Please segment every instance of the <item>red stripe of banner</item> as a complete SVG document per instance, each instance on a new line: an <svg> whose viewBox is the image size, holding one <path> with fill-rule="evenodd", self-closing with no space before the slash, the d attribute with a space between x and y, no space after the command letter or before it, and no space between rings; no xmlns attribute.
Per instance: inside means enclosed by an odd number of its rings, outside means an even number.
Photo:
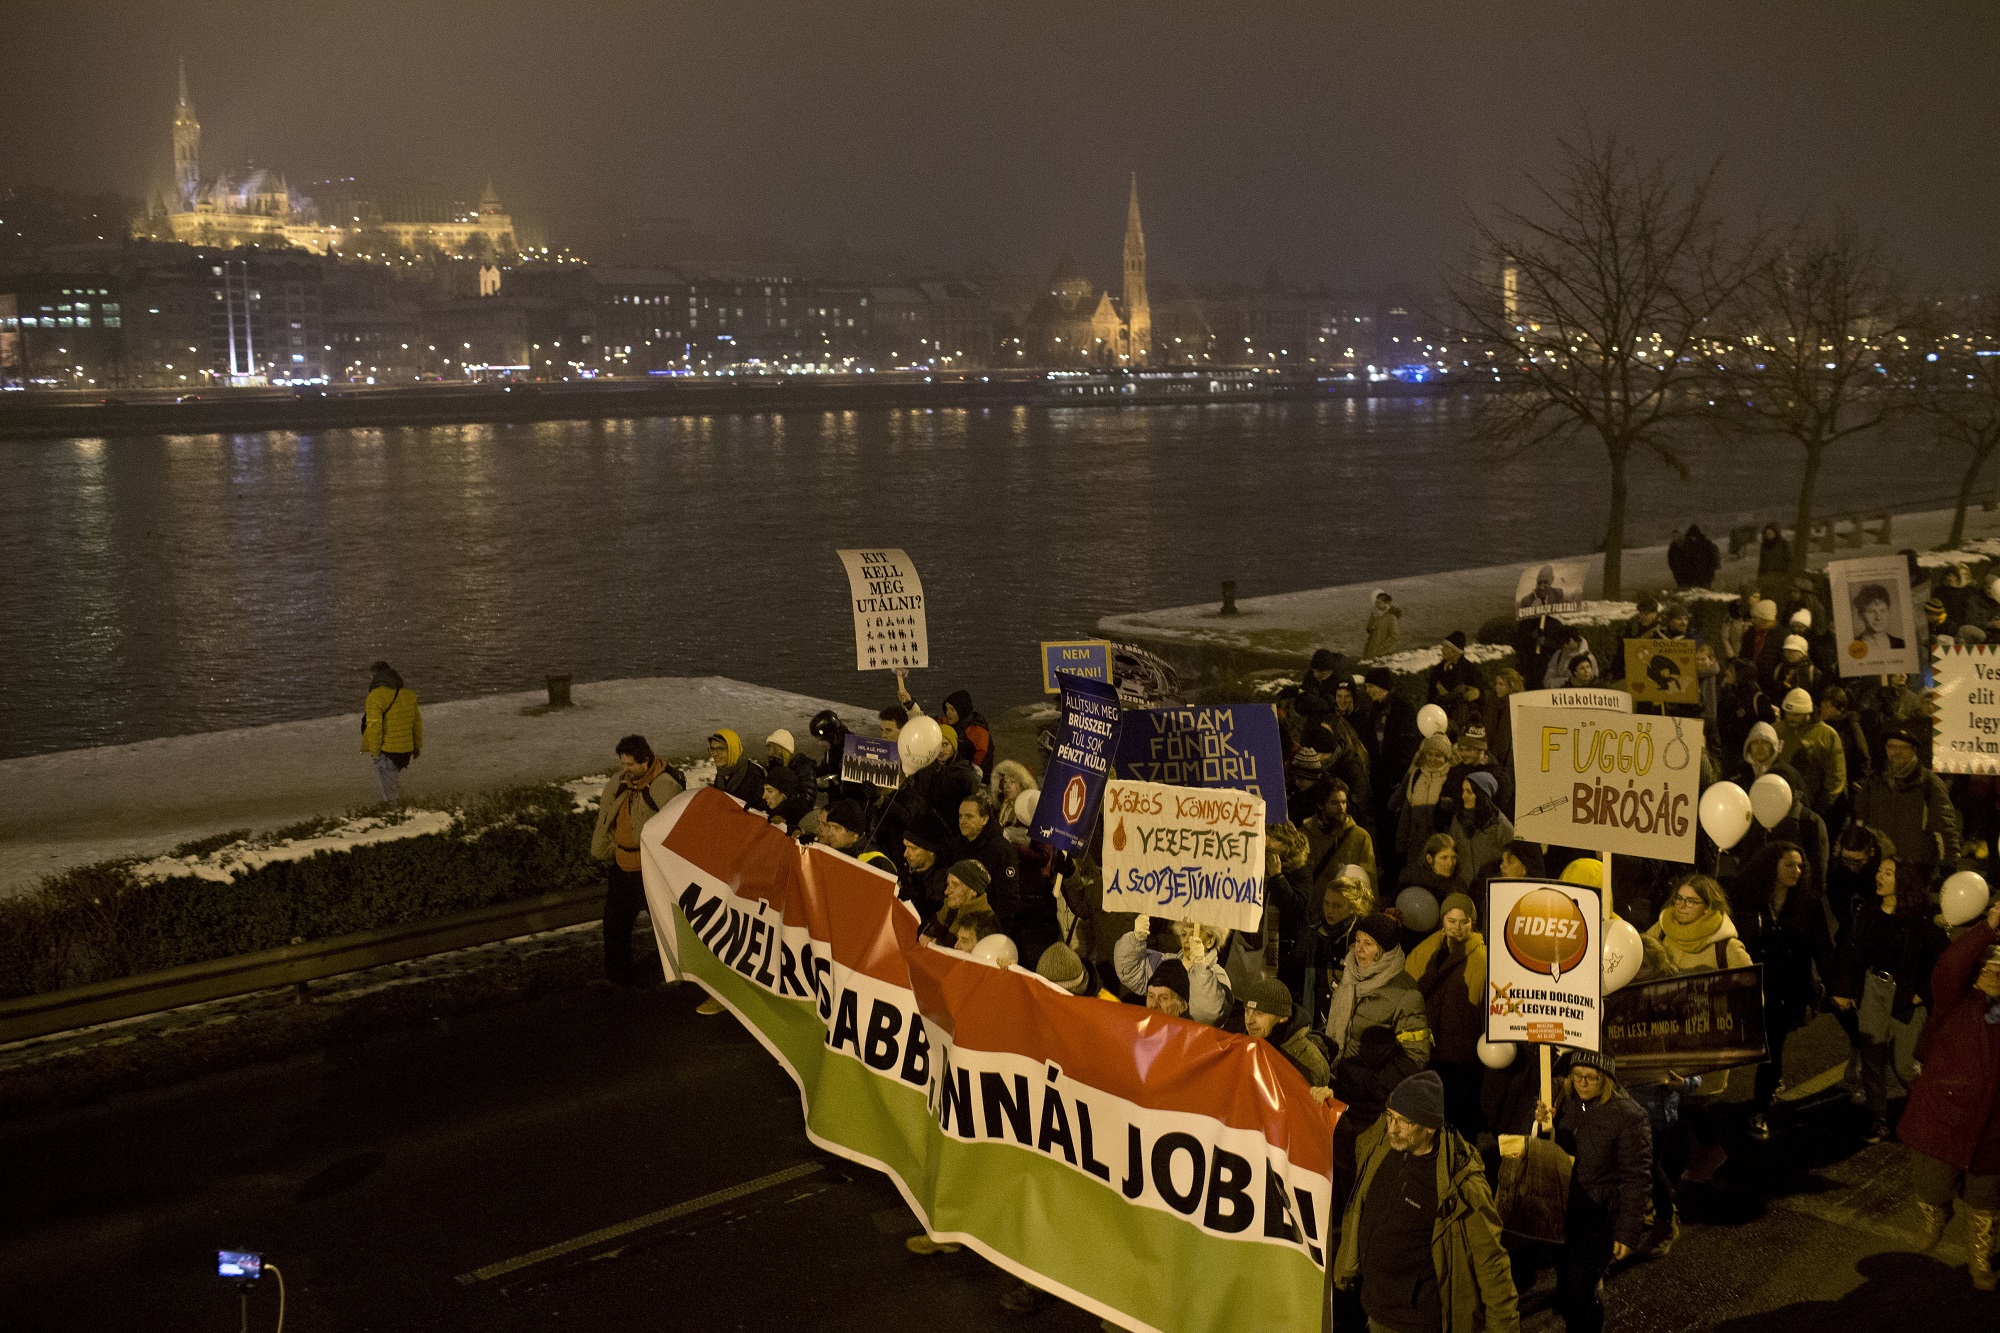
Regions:
<svg viewBox="0 0 2000 1333"><path fill-rule="evenodd" d="M807 852L723 793L698 790L661 845L727 884L742 898L767 901L789 925L806 927L840 965L914 994L919 1008L964 1047L1055 1062L1065 1075L1143 1107L1207 1116L1234 1128L1259 1132L1303 1170L1330 1172L1332 1131L1339 1111L1315 1103L1303 1078L1271 1044L1133 1006L1065 994L1024 973L1003 971L969 957L918 942L916 916L897 900L890 878L826 849Z"/></svg>

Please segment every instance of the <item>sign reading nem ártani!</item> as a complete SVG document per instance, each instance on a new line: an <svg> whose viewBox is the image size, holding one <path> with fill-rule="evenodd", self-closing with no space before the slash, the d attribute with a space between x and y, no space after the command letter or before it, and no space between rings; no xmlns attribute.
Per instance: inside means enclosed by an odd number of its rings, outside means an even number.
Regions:
<svg viewBox="0 0 2000 1333"><path fill-rule="evenodd" d="M897 898L895 878L821 846L802 847L719 791L698 789L673 799L641 831L644 886L667 975L696 982L741 1021L798 1085L806 1137L825 1151L885 1173L934 1239L966 1245L1014 1276L1126 1328L1164 1333L1319 1326L1333 1229L1331 1169L1339 1106L1316 1103L1305 1080L1272 1044L1136 1007L1072 995L1022 967L1004 968L921 940L917 913Z"/></svg>
<svg viewBox="0 0 2000 1333"><path fill-rule="evenodd" d="M1935 714L1934 770L1941 773L2000 774L2000 648L1983 644L1934 649L1933 658Z"/></svg>
<svg viewBox="0 0 2000 1333"><path fill-rule="evenodd" d="M1515 708L1512 717L1518 838L1683 863L1693 861L1699 797L1699 756L1704 742L1700 719L1646 716L1589 708Z"/></svg>
<svg viewBox="0 0 2000 1333"><path fill-rule="evenodd" d="M1108 640L1082 640L1078 641L1045 641L1040 644L1044 693L1055 694L1062 691L1061 677L1067 675L1111 684L1113 679L1113 646Z"/></svg>
<svg viewBox="0 0 2000 1333"><path fill-rule="evenodd" d="M1257 930L1262 926L1265 862L1265 801L1255 795L1224 789L1182 787L1115 779L1105 785L1102 907L1108 912L1130 912L1198 922L1225 930Z"/></svg>
<svg viewBox="0 0 2000 1333"><path fill-rule="evenodd" d="M851 592L858 670L924 668L929 665L925 603L922 585L913 563L902 549L846 550L837 550L846 570Z"/></svg>
<svg viewBox="0 0 2000 1333"><path fill-rule="evenodd" d="M1602 990L1601 957L1601 903L1597 890L1564 881L1492 880L1486 920L1492 924L1488 960L1489 991L1486 1036L1490 1042L1549 1043L1600 1051Z"/></svg>

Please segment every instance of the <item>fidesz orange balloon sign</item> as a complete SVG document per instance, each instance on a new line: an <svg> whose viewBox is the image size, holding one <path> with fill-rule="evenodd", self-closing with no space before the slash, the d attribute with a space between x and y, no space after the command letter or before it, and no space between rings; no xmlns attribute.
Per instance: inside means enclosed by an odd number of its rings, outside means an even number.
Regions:
<svg viewBox="0 0 2000 1333"><path fill-rule="evenodd" d="M1503 928L1504 942L1512 958L1524 968L1557 979L1580 964L1587 955L1589 925L1573 899L1554 888L1541 888L1525 894L1509 912Z"/></svg>

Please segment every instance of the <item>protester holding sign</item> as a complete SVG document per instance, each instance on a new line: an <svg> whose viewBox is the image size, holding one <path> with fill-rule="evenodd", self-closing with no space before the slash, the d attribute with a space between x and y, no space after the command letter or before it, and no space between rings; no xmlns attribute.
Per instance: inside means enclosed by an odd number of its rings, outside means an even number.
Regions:
<svg viewBox="0 0 2000 1333"><path fill-rule="evenodd" d="M1601 1333L1605 1322L1599 1287L1611 1262L1626 1258L1641 1245L1645 1232L1645 1208L1650 1195L1652 1152L1647 1114L1619 1086L1613 1057L1586 1050L1575 1052L1556 1106L1538 1105L1537 1120L1553 1128L1557 1144L1575 1157L1565 1218L1565 1243L1558 1268L1557 1305L1564 1317L1567 1333Z"/></svg>
<svg viewBox="0 0 2000 1333"><path fill-rule="evenodd" d="M1133 931L1119 939L1113 958L1120 981L1131 993L1149 998L1155 986L1166 986L1179 994L1187 1018L1214 1026L1228 1016L1232 1000L1229 979L1215 952L1215 937L1193 921L1173 922L1179 945L1177 956L1152 946L1152 919L1142 914L1135 919Z"/></svg>

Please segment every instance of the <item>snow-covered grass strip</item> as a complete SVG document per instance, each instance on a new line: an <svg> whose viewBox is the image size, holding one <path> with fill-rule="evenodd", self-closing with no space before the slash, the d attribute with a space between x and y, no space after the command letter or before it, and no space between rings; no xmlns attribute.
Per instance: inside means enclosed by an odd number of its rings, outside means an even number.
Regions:
<svg viewBox="0 0 2000 1333"><path fill-rule="evenodd" d="M448 832L460 816L455 811L407 810L391 815L374 815L341 820L326 832L308 837L271 841L254 837L240 840L203 855L179 857L164 855L132 866L133 877L144 882L191 876L228 884L242 874L278 862L302 860L323 852L344 852L359 847Z"/></svg>

